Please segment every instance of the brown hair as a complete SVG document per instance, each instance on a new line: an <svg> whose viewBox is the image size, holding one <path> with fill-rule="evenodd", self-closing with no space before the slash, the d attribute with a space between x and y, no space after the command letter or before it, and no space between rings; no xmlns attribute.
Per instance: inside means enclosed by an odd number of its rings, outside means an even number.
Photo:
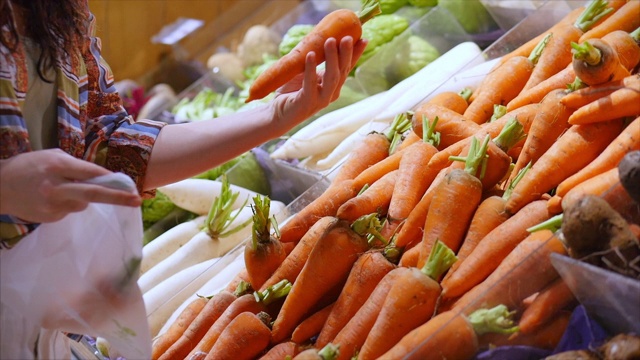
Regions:
<svg viewBox="0 0 640 360"><path fill-rule="evenodd" d="M82 44L87 32L88 18L87 0L0 0L0 28L8 27L8 37L3 32L0 36L0 42L11 51L15 51L19 40L18 31L15 27L13 12L9 10L12 5L15 11L22 10L25 35L30 38L40 46L42 52L38 62L38 75L45 81L51 82L43 76L44 70L53 67L55 60L77 53L76 48Z"/></svg>

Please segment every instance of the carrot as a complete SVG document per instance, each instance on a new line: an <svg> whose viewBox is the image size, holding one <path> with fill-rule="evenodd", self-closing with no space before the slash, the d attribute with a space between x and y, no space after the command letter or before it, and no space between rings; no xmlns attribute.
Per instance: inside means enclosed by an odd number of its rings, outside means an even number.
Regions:
<svg viewBox="0 0 640 360"><path fill-rule="evenodd" d="M595 195L602 196L619 182L619 172L617 166L586 180L577 185L560 198L562 209L567 209L579 199L586 195Z"/></svg>
<svg viewBox="0 0 640 360"><path fill-rule="evenodd" d="M588 85L597 85L614 80L618 80L630 75L629 70L622 65L619 55L612 46L605 41L598 39L590 39L580 44L573 42L571 44L573 56L572 64L575 74L582 81Z"/></svg>
<svg viewBox="0 0 640 360"><path fill-rule="evenodd" d="M423 118L432 119L438 118L434 131L440 133L439 143L437 147L440 149L444 148L458 141L474 134L479 130L479 126L464 116L454 111L440 105L428 102L421 105L415 110L415 114L412 118L412 129L418 136L423 137Z"/></svg>
<svg viewBox="0 0 640 360"><path fill-rule="evenodd" d="M209 300L203 297L198 297L189 303L183 310L166 332L159 337L152 345L152 359L156 360L163 354L177 341L181 338L194 320L201 312Z"/></svg>
<svg viewBox="0 0 640 360"><path fill-rule="evenodd" d="M518 323L520 333L527 334L534 332L558 315L562 309L566 307L575 301L575 297L565 281L560 278L550 284L538 294L530 306L525 309Z"/></svg>
<svg viewBox="0 0 640 360"><path fill-rule="evenodd" d="M177 340L164 352L158 352L158 357L152 357L164 360L169 359L177 359L186 357L189 353L200 341L211 326L221 315L226 309L238 296L228 291L222 291L207 301L204 307ZM156 345L154 342L154 352ZM208 299L206 298L197 298L200 299Z"/></svg>
<svg viewBox="0 0 640 360"><path fill-rule="evenodd" d="M340 348L340 354L339 359L349 359L361 348L365 341L374 324L386 297L395 281L404 273L411 270L405 267L398 267L385 275L372 292L364 303L348 321L331 342Z"/></svg>
<svg viewBox="0 0 640 360"><path fill-rule="evenodd" d="M314 336L319 334L335 303L331 303L331 304L325 307L311 315L301 322L294 330L292 334L291 340L296 343L300 344L309 340Z"/></svg>
<svg viewBox="0 0 640 360"><path fill-rule="evenodd" d="M298 242L302 237L316 221L326 216L335 216L338 209L343 203L357 195L361 188L355 187L355 180L345 180L335 186L331 186L318 197L302 209L280 227L280 241L285 242Z"/></svg>
<svg viewBox="0 0 640 360"><path fill-rule="evenodd" d="M480 124L487 122L493 113L493 107L495 104L506 105L520 93L533 71L534 67L533 63L529 58L521 56L511 58L490 72L484 79L481 84L482 90L469 105L463 116L467 120Z"/></svg>
<svg viewBox="0 0 640 360"><path fill-rule="evenodd" d="M532 122L521 152L515 164L512 174L514 175L530 162L534 164L551 146L562 133L570 126L567 121L572 111L560 103L560 99L565 95L563 90L558 89L552 91L544 98L538 111Z"/></svg>
<svg viewBox="0 0 640 360"><path fill-rule="evenodd" d="M274 346L270 349L264 355L259 358L259 360L281 360L285 359L289 357L293 358L303 350L300 345L292 341L280 343Z"/></svg>
<svg viewBox="0 0 640 360"><path fill-rule="evenodd" d="M287 256L282 245L277 237L271 234L270 226L271 222L269 218L270 201L268 197L263 197L258 195L254 197L254 204L252 205L253 217L252 234L251 241L246 242L245 246L244 255L245 264L251 286L255 289L260 289L265 282L281 264Z"/></svg>
<svg viewBox="0 0 640 360"><path fill-rule="evenodd" d="M584 33L579 39L580 43L589 39L600 38L616 30L622 30L628 32L632 31L640 26L640 2L633 0L629 1L601 23Z"/></svg>
<svg viewBox="0 0 640 360"><path fill-rule="evenodd" d="M634 117L640 115L640 91L628 88L624 88L612 92L610 95L602 97L595 101L576 109L569 118L568 122L573 125L581 125L607 121L630 116Z"/></svg>
<svg viewBox="0 0 640 360"><path fill-rule="evenodd" d="M459 264L451 275L442 281L443 297L448 298L461 296L488 277L519 243L529 235L526 229L549 218L545 200L538 200L529 204L487 234L467 257Z"/></svg>
<svg viewBox="0 0 640 360"><path fill-rule="evenodd" d="M458 92L450 91L444 91L437 94L430 99L427 103L438 105L451 110L459 114L463 114L469 104L469 99L472 93L469 88L465 88Z"/></svg>
<svg viewBox="0 0 640 360"><path fill-rule="evenodd" d="M400 162L398 176L393 190L388 208L387 219L380 234L385 238L390 238L400 224L406 220L412 210L423 196L429 185L425 180L426 172L423 171L425 165L437 151L438 139L438 133L434 132L439 118L435 118L431 123L431 125L427 125L428 121L426 117L423 117L423 129L429 129L423 132L423 140L415 145L410 147Z"/></svg>
<svg viewBox="0 0 640 360"><path fill-rule="evenodd" d="M617 30L609 33L600 39L607 42L615 51L618 55L621 63L626 69L632 72L640 62L640 27L630 33L621 30Z"/></svg>
<svg viewBox="0 0 640 360"><path fill-rule="evenodd" d="M270 342L271 332L267 325L270 320L270 316L263 312L256 314L249 312L242 312L235 317L225 328L214 345L204 360L234 360L253 359L266 349Z"/></svg>
<svg viewBox="0 0 640 360"><path fill-rule="evenodd" d="M531 333L527 334L520 332L509 334L489 333L479 336L480 348L491 348L499 346L528 346L543 349L551 350L555 349L567 329L571 316L571 311L559 311L555 317L535 331Z"/></svg>
<svg viewBox="0 0 640 360"><path fill-rule="evenodd" d="M328 229L316 243L299 275L295 281L289 294L286 298L273 324L272 341L277 344L290 336L295 327L313 305L335 285L345 281L351 268L359 255L368 249L368 244L366 238L353 230L347 222L336 218ZM360 219L353 226L358 227Z"/></svg>
<svg viewBox="0 0 640 360"><path fill-rule="evenodd" d="M565 255L566 251L561 241L549 230L543 229L532 233L519 243L488 277L483 281L458 299L453 308L468 314L479 308L484 308L502 304L514 309L520 306L525 298L539 291L552 281L556 279L558 275L550 260L550 254L555 253Z"/></svg>
<svg viewBox="0 0 640 360"><path fill-rule="evenodd" d="M479 167L486 154L486 150L489 142L488 135L482 145L478 146L475 137L472 141L468 156L465 163L465 170L455 169L450 172L434 191L433 197L425 221L423 237L420 246L420 254L417 265L423 267L428 256L437 240L441 241L449 248L457 252L471 220L473 213L481 201L482 191L482 184L479 178Z"/></svg>
<svg viewBox="0 0 640 360"><path fill-rule="evenodd" d="M368 251L360 256L353 266L350 272L343 289L335 303L333 308L321 330L316 341L315 345L320 348L333 341L337 334L353 316L367 299L384 276L396 267L387 260L381 251Z"/></svg>
<svg viewBox="0 0 640 360"><path fill-rule="evenodd" d="M332 181L332 185L337 184L344 180L352 179L369 167L388 157L389 154L393 152L395 144L393 141L401 134L407 131L411 123L406 114L398 114L386 132L384 133L373 132L366 135L362 142L352 150L348 158L340 168Z"/></svg>
<svg viewBox="0 0 640 360"><path fill-rule="evenodd" d="M456 311L448 311L438 314L428 321L410 332L388 351L379 358L382 359L403 359L407 360L416 359L424 360L439 359L455 359L460 360L471 359L479 350L478 336L488 332L511 333L517 330L511 319L512 313L504 306L497 306L490 309L481 309L468 316Z"/></svg>
<svg viewBox="0 0 640 360"><path fill-rule="evenodd" d="M597 157L586 166L573 175L561 182L556 189L555 195L562 197L566 195L568 191L586 180L613 168L617 166L620 161L626 153L636 150L640 150L640 117L638 117L627 126Z"/></svg>
<svg viewBox="0 0 640 360"><path fill-rule="evenodd" d="M388 173L365 189L361 193L347 201L339 207L336 213L337 218L352 222L361 216L372 213L386 214L398 176L398 169Z"/></svg>
<svg viewBox="0 0 640 360"><path fill-rule="evenodd" d="M314 26L313 30L302 39L295 48L286 55L282 57L257 77L249 89L249 95L245 102L261 99L288 82L293 78L304 71L306 55L310 52L315 52L318 65L325 60L324 47L325 41L330 38L335 38L338 44L343 37L351 36L355 42L361 38L362 32L362 24L381 12L378 0L367 0L358 14L348 9L338 9L324 16L319 23Z"/></svg>
<svg viewBox="0 0 640 360"><path fill-rule="evenodd" d="M571 42L578 42L582 34L592 26L598 20L615 9L607 7L607 0L593 0L589 4L576 20L570 24L565 24L557 28L552 32L552 36L541 55L526 84L524 85L523 90L529 89L565 68L572 61Z"/></svg>
<svg viewBox="0 0 640 360"><path fill-rule="evenodd" d="M245 266L229 283L228 283L224 290L228 291L229 292L235 292L238 288L240 286L245 286L249 288L250 288L249 278L248 277L248 273Z"/></svg>
<svg viewBox="0 0 640 360"><path fill-rule="evenodd" d="M187 356L187 359L198 352L209 353L227 326L240 314L244 312L250 312L256 314L267 310L267 306L274 301L279 299L287 295L291 288L291 282L284 280L262 292L255 292L251 294L242 295L231 302L217 319L213 323L198 343Z"/></svg>
<svg viewBox="0 0 640 360"><path fill-rule="evenodd" d="M528 89L522 91L512 100L506 105L509 112L525 105L539 103L553 90L560 89L564 89L575 80L576 76L572 63L571 63L564 68L564 69L542 81Z"/></svg>
<svg viewBox="0 0 640 360"><path fill-rule="evenodd" d="M315 245L318 239L322 238L324 233L328 231L333 225L334 221L333 217L328 216L320 219L309 229L282 263L260 289L262 291L271 286L283 280L287 280L294 283L307 260L311 251Z"/></svg>
<svg viewBox="0 0 640 360"><path fill-rule="evenodd" d="M528 203L538 198L544 193L554 188L565 179L574 174L595 159L618 135L624 126L622 120L612 121L592 124L571 126L537 161L515 187L506 205L506 211L513 214Z"/></svg>
<svg viewBox="0 0 640 360"><path fill-rule="evenodd" d="M610 95L614 92L623 88L636 89L640 92L640 75L637 74L631 75L623 79L593 86L586 87L566 94L561 100L564 105L570 108L575 109L579 108L606 96Z"/></svg>
<svg viewBox="0 0 640 360"><path fill-rule="evenodd" d="M385 300L373 326L366 339L358 355L362 359L377 358L386 352L410 331L429 320L434 313L441 289L438 282L440 278L456 260L455 253L441 242L437 241L423 269L413 268L396 279Z"/></svg>

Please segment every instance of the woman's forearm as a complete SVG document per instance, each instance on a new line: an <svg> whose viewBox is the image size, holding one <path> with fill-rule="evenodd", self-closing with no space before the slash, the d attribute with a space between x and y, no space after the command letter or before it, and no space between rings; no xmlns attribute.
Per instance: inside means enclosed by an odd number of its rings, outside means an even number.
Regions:
<svg viewBox="0 0 640 360"><path fill-rule="evenodd" d="M149 190L199 174L238 156L267 141L283 134L290 129L277 125L271 105L265 105L243 112L235 113L218 119L165 126L161 131L153 148L146 174L144 189Z"/></svg>

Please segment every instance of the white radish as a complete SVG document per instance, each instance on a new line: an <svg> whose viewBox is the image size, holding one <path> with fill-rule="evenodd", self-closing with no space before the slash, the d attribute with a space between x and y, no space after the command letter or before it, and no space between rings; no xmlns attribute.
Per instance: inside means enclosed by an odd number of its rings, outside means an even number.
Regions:
<svg viewBox="0 0 640 360"><path fill-rule="evenodd" d="M147 317L151 331L151 336L154 337L177 307L181 304L198 289L204 285L211 277L216 275L219 271L220 267L214 265L221 259L213 258L186 268L178 272L143 294L143 299L147 313Z"/></svg>
<svg viewBox="0 0 640 360"><path fill-rule="evenodd" d="M198 215L207 215L215 198L220 195L222 188L222 181L205 179L199 179L189 178L158 188L165 195L177 206L181 208L192 212ZM257 193L239 186L234 185L230 185L231 190L239 194L232 207L234 209L240 208L245 202L249 203L251 198L257 194Z"/></svg>
<svg viewBox="0 0 640 360"><path fill-rule="evenodd" d="M207 216L202 215L196 218L179 224L168 230L144 246L142 250L142 259L140 269L141 276L154 266L169 256L186 243L198 233L202 230Z"/></svg>
<svg viewBox="0 0 640 360"><path fill-rule="evenodd" d="M159 336L165 333L170 326L174 322L184 309L188 305L199 296L211 296L217 294L221 291L226 288L229 283L244 269L244 250L240 247L226 255L214 266L219 270L202 286L184 301L173 313L168 319L158 333ZM233 259L230 263L226 263L228 259Z"/></svg>

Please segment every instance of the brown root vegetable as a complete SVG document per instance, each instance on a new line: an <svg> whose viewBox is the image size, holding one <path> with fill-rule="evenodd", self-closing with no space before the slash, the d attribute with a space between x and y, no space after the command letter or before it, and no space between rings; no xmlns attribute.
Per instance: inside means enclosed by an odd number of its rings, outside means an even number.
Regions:
<svg viewBox="0 0 640 360"><path fill-rule="evenodd" d="M559 353L547 357L543 360L599 360L601 359L598 354L589 350L570 350L572 351L567 351Z"/></svg>
<svg viewBox="0 0 640 360"><path fill-rule="evenodd" d="M636 150L628 153L623 157L618 166L620 181L625 189L636 202L640 203L640 150Z"/></svg>
<svg viewBox="0 0 640 360"><path fill-rule="evenodd" d="M569 253L574 258L581 259L593 253L618 247L623 248L638 243L626 220L603 199L597 196L586 195L565 210L561 227Z"/></svg>
<svg viewBox="0 0 640 360"><path fill-rule="evenodd" d="M599 349L602 354L604 359L611 360L619 360L640 359L640 336L629 334L619 334L614 337L601 346Z"/></svg>

